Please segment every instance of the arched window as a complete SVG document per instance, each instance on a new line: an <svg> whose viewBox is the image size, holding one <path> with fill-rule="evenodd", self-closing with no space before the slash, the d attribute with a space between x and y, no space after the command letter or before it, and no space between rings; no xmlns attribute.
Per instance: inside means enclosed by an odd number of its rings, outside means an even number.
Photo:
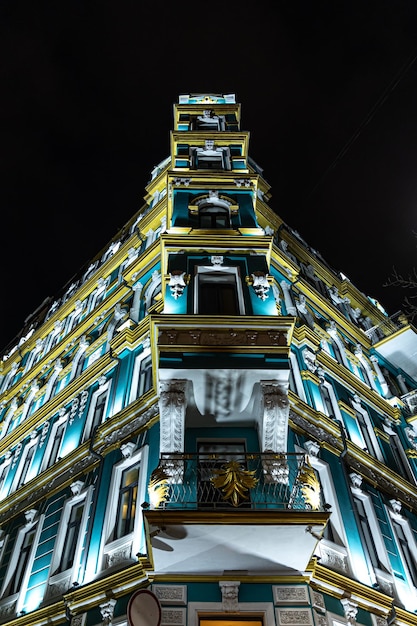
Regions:
<svg viewBox="0 0 417 626"><path fill-rule="evenodd" d="M230 228L230 221L229 210L225 208L219 206L211 205L207 205L199 209L199 228L205 228L209 229L220 228Z"/></svg>

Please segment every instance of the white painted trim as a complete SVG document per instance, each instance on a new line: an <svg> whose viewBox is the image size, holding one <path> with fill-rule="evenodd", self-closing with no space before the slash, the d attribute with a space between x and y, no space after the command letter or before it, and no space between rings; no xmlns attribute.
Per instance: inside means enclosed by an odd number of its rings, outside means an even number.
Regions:
<svg viewBox="0 0 417 626"><path fill-rule="evenodd" d="M274 606L272 602L251 602L247 603L238 603L237 612L232 615L238 617L239 613L248 616L254 615L262 617L263 621L263 626L276 626L274 611ZM198 602L190 602L188 605L188 613L187 626L199 626L199 613L210 613L211 616L219 613L218 617L230 618L230 614L225 611L222 603Z"/></svg>

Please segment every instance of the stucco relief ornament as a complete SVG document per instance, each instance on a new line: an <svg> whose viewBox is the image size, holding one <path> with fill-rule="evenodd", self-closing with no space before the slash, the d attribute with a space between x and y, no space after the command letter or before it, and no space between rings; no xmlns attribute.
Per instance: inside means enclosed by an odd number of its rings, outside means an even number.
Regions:
<svg viewBox="0 0 417 626"><path fill-rule="evenodd" d="M169 285L172 296L176 299L183 295L183 293L187 285L186 280L186 276L185 272L177 272L175 271L171 273L170 272Z"/></svg>
<svg viewBox="0 0 417 626"><path fill-rule="evenodd" d="M253 282L253 288L258 298L262 300L266 300L269 296L268 297L268 292L270 288L267 275L260 272L255 273L251 274Z"/></svg>
<svg viewBox="0 0 417 626"><path fill-rule="evenodd" d="M314 373L315 372L317 368L316 361L316 357L315 353L314 353L308 349L305 349L303 353L304 360L309 371L313 372Z"/></svg>
<svg viewBox="0 0 417 626"><path fill-rule="evenodd" d="M298 479L301 485L301 490L306 504L310 506L312 510L319 510L321 505L321 490L319 481L312 466L307 458L299 474Z"/></svg>
<svg viewBox="0 0 417 626"><path fill-rule="evenodd" d="M343 606L344 611L346 619L348 624L352 625L356 623L356 618L358 610L358 605L354 602L348 598L342 598L340 601Z"/></svg>
<svg viewBox="0 0 417 626"><path fill-rule="evenodd" d="M229 500L234 507L237 507L242 500L247 500L249 489L255 487L259 480L254 476L257 471L244 470L237 460L231 460L224 464L221 469L214 471L214 475L210 480L214 487L222 491L224 500Z"/></svg>
<svg viewBox="0 0 417 626"><path fill-rule="evenodd" d="M414 427L410 425L405 428L404 431L407 437L413 448L417 451L417 432Z"/></svg>
<svg viewBox="0 0 417 626"><path fill-rule="evenodd" d="M103 619L103 625L107 626L111 626L115 607L117 601L115 599L111 599L105 603L99 605L100 612Z"/></svg>
<svg viewBox="0 0 417 626"><path fill-rule="evenodd" d="M239 607L238 606L238 596L240 581L220 581L219 584L221 590L222 596L222 600L223 610L227 612L237 612Z"/></svg>
<svg viewBox="0 0 417 626"><path fill-rule="evenodd" d="M210 257L210 260L213 266L221 266L223 265L224 257L220 255L214 255Z"/></svg>

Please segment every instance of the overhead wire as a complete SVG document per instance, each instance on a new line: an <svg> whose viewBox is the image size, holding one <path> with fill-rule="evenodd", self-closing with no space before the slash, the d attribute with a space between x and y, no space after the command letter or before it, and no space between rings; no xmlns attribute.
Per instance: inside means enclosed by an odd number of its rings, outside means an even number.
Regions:
<svg viewBox="0 0 417 626"><path fill-rule="evenodd" d="M335 168L338 162L343 158L362 132L385 102L398 85L415 62L417 58L417 47L400 69L375 103L357 129L336 156L324 173L310 192L310 197L323 182L331 171Z"/></svg>

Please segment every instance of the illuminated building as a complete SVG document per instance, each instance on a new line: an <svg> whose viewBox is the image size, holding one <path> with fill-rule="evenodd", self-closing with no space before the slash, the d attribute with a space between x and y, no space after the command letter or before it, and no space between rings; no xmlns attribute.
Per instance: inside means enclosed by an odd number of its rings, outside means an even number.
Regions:
<svg viewBox="0 0 417 626"><path fill-rule="evenodd" d="M170 155L153 170L142 208L63 291L38 309L3 355L0 386L1 418L0 459L0 623L17 625L126 626L129 600L141 589L150 591L161 606L161 626L230 626L230 621L266 626L416 625L417 601L417 447L417 333L401 315L392 320L378 304L337 271L269 206L270 190L259 166L248 157L249 133L240 129L240 106L233 95L182 95L175 106Z"/></svg>

